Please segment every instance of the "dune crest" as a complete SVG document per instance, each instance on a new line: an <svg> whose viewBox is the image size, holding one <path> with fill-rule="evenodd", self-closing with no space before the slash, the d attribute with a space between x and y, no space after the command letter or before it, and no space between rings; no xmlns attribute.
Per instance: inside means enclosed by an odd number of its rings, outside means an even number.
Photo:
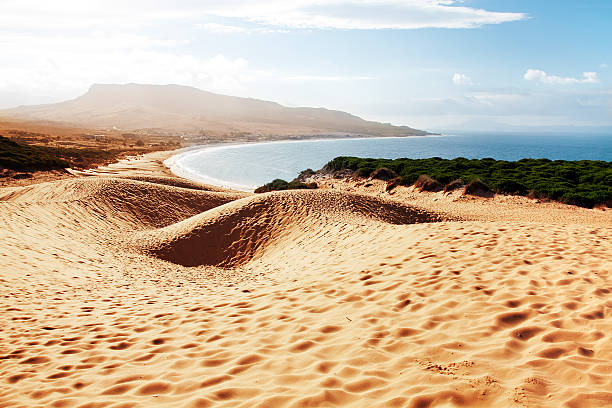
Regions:
<svg viewBox="0 0 612 408"><path fill-rule="evenodd" d="M258 256L277 239L290 240L293 235L308 232L315 235L329 223L341 221L349 225L372 221L394 224L407 224L440 221L442 217L419 209L396 203L389 203L373 197L332 192L288 191L248 197L213 209L176 224L167 227L160 231L154 231L139 235L138 240L147 242L142 246L148 252L160 258L185 266L210 265L228 267L238 266L251 260Z"/></svg>

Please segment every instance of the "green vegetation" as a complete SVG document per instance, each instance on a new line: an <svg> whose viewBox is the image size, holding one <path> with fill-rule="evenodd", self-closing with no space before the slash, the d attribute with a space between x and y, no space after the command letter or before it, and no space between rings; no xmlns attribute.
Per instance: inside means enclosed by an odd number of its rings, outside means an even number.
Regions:
<svg viewBox="0 0 612 408"><path fill-rule="evenodd" d="M522 159L518 161L506 161L489 158L479 159L457 158L450 160L437 157L425 159L380 159L349 157L337 157L327 164L327 168L334 171L348 169L355 171L360 177L368 177L376 170L382 167L390 169L399 174L403 185L411 185L422 175L427 175L443 184L447 184L459 179L466 183L480 179L495 192L505 194L538 196L586 207L592 207L598 204L605 204L612 208L612 162L583 160L579 161L570 161L542 159Z"/></svg>
<svg viewBox="0 0 612 408"><path fill-rule="evenodd" d="M0 167L7 168L14 170L37 169L52 169L70 167L69 162L44 149L36 147L18 144L5 137L0 136Z"/></svg>
<svg viewBox="0 0 612 408"><path fill-rule="evenodd" d="M276 191L294 189L317 189L317 183L303 183L297 180L297 179L290 182L280 179L276 179L260 187L255 190L255 193L263 193L272 191Z"/></svg>
<svg viewBox="0 0 612 408"><path fill-rule="evenodd" d="M0 136L0 168L5 168L18 171L45 170L56 169L71 167L84 168L96 163L111 160L121 152L114 150L82 149L74 148L50 147L20 144L14 142L7 138Z"/></svg>

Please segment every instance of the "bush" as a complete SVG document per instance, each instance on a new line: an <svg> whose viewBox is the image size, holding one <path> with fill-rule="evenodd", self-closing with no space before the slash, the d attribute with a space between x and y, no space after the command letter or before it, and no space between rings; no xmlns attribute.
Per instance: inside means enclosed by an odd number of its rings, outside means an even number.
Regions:
<svg viewBox="0 0 612 408"><path fill-rule="evenodd" d="M420 175L413 185L421 191L425 191L436 192L443 190L443 185L438 181L434 179L427 175Z"/></svg>
<svg viewBox="0 0 612 408"><path fill-rule="evenodd" d="M389 192L394 189L401 184L401 178L399 177L397 177L393 179L388 181L387 182L385 190L387 192ZM367 184L366 187L368 186Z"/></svg>
<svg viewBox="0 0 612 408"><path fill-rule="evenodd" d="M445 194L460 188L464 187L464 182L460 179L456 179L445 185L443 192Z"/></svg>
<svg viewBox="0 0 612 408"><path fill-rule="evenodd" d="M374 179L380 179L378 180L388 181L394 179L398 177L398 174L394 171L388 168L384 167L380 167L370 174L370 177Z"/></svg>
<svg viewBox="0 0 612 408"><path fill-rule="evenodd" d="M357 175L360 177L370 177L370 175L374 172L374 168L368 167L362 167L364 168L359 168L357 171Z"/></svg>
<svg viewBox="0 0 612 408"><path fill-rule="evenodd" d="M0 136L0 167L15 170L37 170L56 169L70 167L70 163L57 155L51 149L35 146L21 145L10 140L10 139Z"/></svg>
<svg viewBox="0 0 612 408"><path fill-rule="evenodd" d="M273 181L255 189L254 193L262 193L274 191L279 191L293 189L315 189L319 186L315 183L303 183L295 179L290 182L280 179L275 179Z"/></svg>
<svg viewBox="0 0 612 408"><path fill-rule="evenodd" d="M528 192L528 188L523 184L515 180L511 179L502 179L492 185L496 191L505 192L509 194L516 195L524 195Z"/></svg>
<svg viewBox="0 0 612 408"><path fill-rule="evenodd" d="M493 196L494 192L490 189L488 185L479 179L476 179L467 184L464 189L464 194L469 195L474 195L484 197L489 197Z"/></svg>
<svg viewBox="0 0 612 408"><path fill-rule="evenodd" d="M313 170L309 168L307 169L302 171L296 179L296 180L303 181L308 178L316 174L317 173Z"/></svg>
<svg viewBox="0 0 612 408"><path fill-rule="evenodd" d="M441 183L447 183L446 192L458 187L456 180L460 179L467 183L479 179L497 193L506 194L528 195L549 198L581 206L590 207L599 204L609 205L612 200L612 162L583 160L577 161L570 161L542 159L523 159L516 161L495 160L490 158L476 159L457 158L449 160L437 157L424 159L371 159L352 157L338 157L327 163L326 168L337 171L347 169L355 172L362 177L369 177L373 170L384 167L399 174L402 185L413 185L421 175L426 174Z"/></svg>

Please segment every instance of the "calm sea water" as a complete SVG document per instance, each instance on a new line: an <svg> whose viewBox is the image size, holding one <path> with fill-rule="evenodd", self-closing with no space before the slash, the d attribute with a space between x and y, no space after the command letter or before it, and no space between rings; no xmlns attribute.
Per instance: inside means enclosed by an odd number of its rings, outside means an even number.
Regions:
<svg viewBox="0 0 612 408"><path fill-rule="evenodd" d="M490 157L503 160L517 160L523 158L546 158L554 160L597 160L612 161L612 135L575 135L479 134L393 138L322 140L260 143L256 144L210 146L190 150L173 157L166 162L176 174L191 179L222 186L245 190L251 190L276 178L291 180L306 168L319 169L336 156L353 156L379 158L425 158L432 157L453 158L457 157L474 158Z"/></svg>

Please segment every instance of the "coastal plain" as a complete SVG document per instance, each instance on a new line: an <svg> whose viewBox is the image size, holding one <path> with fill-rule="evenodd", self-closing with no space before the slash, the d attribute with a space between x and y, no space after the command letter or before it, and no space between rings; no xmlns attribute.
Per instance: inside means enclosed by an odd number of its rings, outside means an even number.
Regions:
<svg viewBox="0 0 612 408"><path fill-rule="evenodd" d="M162 154L155 154L66 179L0 189L0 407L400 407L612 407L612 211L536 201L521 197L469 198L455 194L422 193L400 186L391 195L375 180L367 187L348 180L326 180L318 190L275 192L257 195L211 187L172 177L161 166Z"/></svg>

